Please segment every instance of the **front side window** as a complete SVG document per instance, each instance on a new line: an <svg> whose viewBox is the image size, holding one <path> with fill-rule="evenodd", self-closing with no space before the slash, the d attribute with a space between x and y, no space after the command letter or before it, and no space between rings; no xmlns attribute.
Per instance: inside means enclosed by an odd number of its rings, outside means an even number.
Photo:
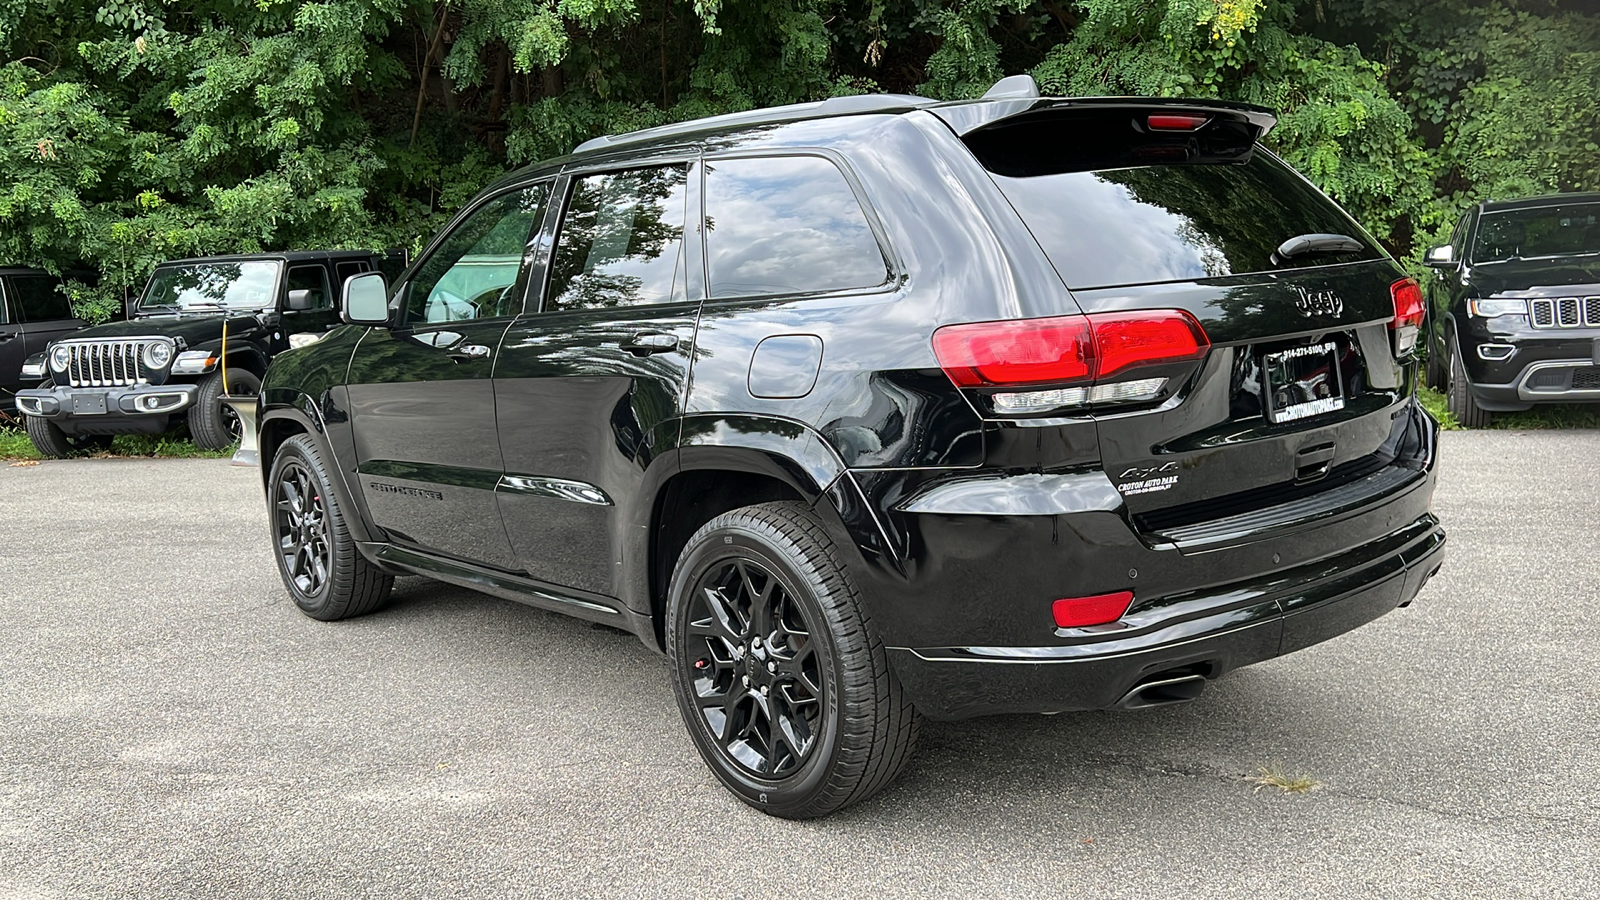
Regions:
<svg viewBox="0 0 1600 900"><path fill-rule="evenodd" d="M70 304L66 295L57 289L58 281L50 276L17 276L10 279L10 291L12 303L17 309L22 323L51 321L71 318ZM3 313L0 309L0 322L4 322Z"/></svg>
<svg viewBox="0 0 1600 900"><path fill-rule="evenodd" d="M325 266L320 265L292 267L289 271L287 290L291 292L298 290L305 290L309 292L309 305L303 308L309 310L325 309L331 307L331 298L327 283Z"/></svg>
<svg viewBox="0 0 1600 900"><path fill-rule="evenodd" d="M1600 203L1583 203L1481 213L1471 259L1477 263L1522 259L1577 256L1600 254Z"/></svg>
<svg viewBox="0 0 1600 900"><path fill-rule="evenodd" d="M155 269L140 305L141 309L157 311L202 312L230 309L262 309L275 306L277 285L282 263L274 260L251 260L236 262L166 266Z"/></svg>
<svg viewBox="0 0 1600 900"><path fill-rule="evenodd" d="M710 297L719 298L872 288L884 284L889 274L885 260L861 206L841 171L829 160L813 156L718 159L706 163L706 245Z"/></svg>
<svg viewBox="0 0 1600 900"><path fill-rule="evenodd" d="M541 218L548 193L548 182L504 193L486 202L455 227L411 279L408 298L408 320L413 323L438 323L513 315L521 306L515 287L528 243Z"/></svg>
<svg viewBox="0 0 1600 900"><path fill-rule="evenodd" d="M680 164L621 172L589 175L576 180L557 238L546 310L610 308L670 302L685 299L683 240L688 164Z"/></svg>

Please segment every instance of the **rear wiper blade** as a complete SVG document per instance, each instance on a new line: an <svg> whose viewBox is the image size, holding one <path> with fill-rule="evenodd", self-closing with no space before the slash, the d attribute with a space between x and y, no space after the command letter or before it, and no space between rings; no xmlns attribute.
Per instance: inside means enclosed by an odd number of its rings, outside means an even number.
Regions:
<svg viewBox="0 0 1600 900"><path fill-rule="evenodd" d="M1366 246L1356 239L1343 234L1313 233L1292 237L1280 244L1272 256L1272 260L1276 265L1296 256L1312 254L1356 252L1362 252Z"/></svg>

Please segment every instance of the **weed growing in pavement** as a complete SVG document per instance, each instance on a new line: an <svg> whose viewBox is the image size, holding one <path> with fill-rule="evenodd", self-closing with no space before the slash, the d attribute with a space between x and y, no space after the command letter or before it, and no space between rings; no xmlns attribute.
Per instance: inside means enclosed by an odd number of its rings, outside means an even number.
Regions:
<svg viewBox="0 0 1600 900"><path fill-rule="evenodd" d="M1264 787L1277 788L1287 793L1305 793L1320 787L1321 783L1303 774L1288 775L1278 763L1258 766L1258 774L1247 779L1255 784L1257 792Z"/></svg>

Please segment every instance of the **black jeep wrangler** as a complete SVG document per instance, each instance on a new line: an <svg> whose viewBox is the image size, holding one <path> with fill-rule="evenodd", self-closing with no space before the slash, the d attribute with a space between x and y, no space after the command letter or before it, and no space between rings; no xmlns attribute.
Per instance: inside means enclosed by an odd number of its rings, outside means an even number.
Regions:
<svg viewBox="0 0 1600 900"><path fill-rule="evenodd" d="M377 270L382 258L367 251L310 251L173 260L156 267L142 294L129 306L127 320L69 333L23 363L23 376L44 382L37 388L17 391L16 402L34 446L47 457L58 458L107 446L115 434L160 433L184 421L198 447L221 450L239 439L237 415L218 399L225 394L254 395L270 360L285 349L320 338L339 323L334 291L349 276Z"/></svg>
<svg viewBox="0 0 1600 900"><path fill-rule="evenodd" d="M392 287L378 273L351 277L342 289L346 328L277 358L266 374L240 461L260 457L275 560L290 596L308 616L333 620L377 610L398 574L415 573L625 629L667 656L681 714L708 767L743 800L776 816L817 816L873 794L907 762L923 718L1155 706L1191 700L1225 672L1333 637L1410 602L1442 562L1444 535L1432 512L1437 427L1413 396L1421 290L1340 207L1256 142L1275 121L1260 107L1197 100L1044 99L1023 75L976 101L945 103L909 96L858 96L695 121L595 141L499 181L470 203Z"/></svg>
<svg viewBox="0 0 1600 900"><path fill-rule="evenodd" d="M1429 385L1446 392L1449 410L1465 428L1486 427L1493 413L1527 410L1537 403L1600 402L1600 193L1554 195L1478 204L1460 218L1449 244L1429 250L1425 261L1436 271L1428 286L1431 317L1428 376Z"/></svg>

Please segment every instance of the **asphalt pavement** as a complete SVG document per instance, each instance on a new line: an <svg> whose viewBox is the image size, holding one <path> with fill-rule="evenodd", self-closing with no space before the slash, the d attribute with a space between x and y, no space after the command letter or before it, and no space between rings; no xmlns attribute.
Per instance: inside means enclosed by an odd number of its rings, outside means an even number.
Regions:
<svg viewBox="0 0 1600 900"><path fill-rule="evenodd" d="M665 662L629 635L413 577L399 580L392 605L369 617L327 625L301 616L287 599L270 559L258 474L215 460L79 460L0 470L0 898L181 897L1062 897L1597 898L1600 881L1600 432L1447 433L1435 506L1450 535L1444 568L1413 605L1321 646L1227 675L1193 704L1151 710L987 719L927 726L919 754L896 784L869 801L822 821L790 823L750 810L720 788L696 756L673 703ZM1296 795L1252 781L1263 766L1318 782Z"/></svg>

